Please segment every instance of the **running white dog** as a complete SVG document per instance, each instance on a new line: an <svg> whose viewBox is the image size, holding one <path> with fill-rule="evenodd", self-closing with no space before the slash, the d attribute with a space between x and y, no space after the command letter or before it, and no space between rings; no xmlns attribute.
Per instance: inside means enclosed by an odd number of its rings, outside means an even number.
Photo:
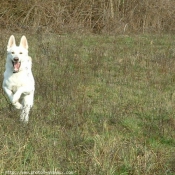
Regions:
<svg viewBox="0 0 175 175"><path fill-rule="evenodd" d="M14 36L12 35L9 39L7 47L7 50L6 69L4 73L3 88L5 92L16 109L20 109L21 111L20 120L26 123L27 123L29 119L29 113L30 109L33 105L34 92L35 88L35 84L33 76L31 69L32 65L32 62L31 57L28 56L28 44L27 40L25 36L22 36L19 47L18 45L17 47L16 44Z"/></svg>

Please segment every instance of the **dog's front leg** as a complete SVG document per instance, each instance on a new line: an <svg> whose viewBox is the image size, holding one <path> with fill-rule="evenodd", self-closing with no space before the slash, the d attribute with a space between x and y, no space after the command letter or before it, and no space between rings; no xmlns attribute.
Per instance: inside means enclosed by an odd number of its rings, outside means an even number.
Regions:
<svg viewBox="0 0 175 175"><path fill-rule="evenodd" d="M13 105L14 104L17 102L18 102L19 98L20 99L22 92L21 88L19 88L12 97L12 101L11 99Z"/></svg>
<svg viewBox="0 0 175 175"><path fill-rule="evenodd" d="M5 92L10 100L10 102L14 105L16 109L22 109L22 105L17 101L18 102L13 102L13 96L14 96L12 91L6 87L4 85L3 88Z"/></svg>
<svg viewBox="0 0 175 175"><path fill-rule="evenodd" d="M18 89L15 93L12 98L12 102L14 105L17 101L18 103L18 101L23 93L24 94L27 95L25 94L30 94L30 89L29 89L25 87L21 87L19 88Z"/></svg>
<svg viewBox="0 0 175 175"><path fill-rule="evenodd" d="M3 88L6 94L12 103L13 94L11 90L4 86L3 87Z"/></svg>

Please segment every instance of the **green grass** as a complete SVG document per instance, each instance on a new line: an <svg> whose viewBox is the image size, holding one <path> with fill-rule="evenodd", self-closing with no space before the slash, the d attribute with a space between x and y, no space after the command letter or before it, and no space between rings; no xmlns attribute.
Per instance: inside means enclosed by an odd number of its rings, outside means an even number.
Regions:
<svg viewBox="0 0 175 175"><path fill-rule="evenodd" d="M46 34L29 35L28 33L27 38L30 46L29 51L30 55L33 59L33 72L36 83L35 104L30 115L29 125L24 127L19 121L19 113L11 108L2 94L0 94L0 117L1 123L0 130L1 134L0 143L0 168L3 175L9 171L20 172L41 171L80 175L154 175L175 175L175 94L174 90L175 84L175 58L174 43L175 37L172 35L132 35L128 36L72 35L59 36L54 34L44 35ZM3 74L5 61L6 47L9 35L5 35L1 33L1 59L4 60L0 67L1 74ZM17 39L19 40L20 34L16 34Z"/></svg>

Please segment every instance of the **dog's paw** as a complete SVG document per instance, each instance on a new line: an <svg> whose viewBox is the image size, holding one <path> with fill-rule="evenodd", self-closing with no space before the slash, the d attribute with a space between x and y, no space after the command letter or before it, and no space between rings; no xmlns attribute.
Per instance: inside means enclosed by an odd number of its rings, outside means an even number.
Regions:
<svg viewBox="0 0 175 175"><path fill-rule="evenodd" d="M16 92L11 99L12 104L13 104L17 103L20 97L20 94L19 96Z"/></svg>
<svg viewBox="0 0 175 175"><path fill-rule="evenodd" d="M14 103L13 106L17 109L22 109L23 108L22 104L21 104L18 102Z"/></svg>

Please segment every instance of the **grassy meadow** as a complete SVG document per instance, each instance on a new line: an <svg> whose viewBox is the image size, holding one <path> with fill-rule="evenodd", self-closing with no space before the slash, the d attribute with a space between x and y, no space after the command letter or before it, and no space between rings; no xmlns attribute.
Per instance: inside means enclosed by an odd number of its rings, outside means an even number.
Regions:
<svg viewBox="0 0 175 175"><path fill-rule="evenodd" d="M94 35L90 34L86 35L62 35L38 33L36 34L26 34L29 45L29 54L33 60L33 72L36 83L36 89L34 106L30 114L29 124L25 127L19 120L19 112L15 110L5 98L2 88L0 88L0 170L2 174L33 174L50 174L97 175L175 175L175 169L175 59L175 35ZM0 51L1 61L0 68L1 76L0 83L2 84L6 53L6 48L8 40L11 34L0 32ZM18 44L21 34L14 34Z"/></svg>

